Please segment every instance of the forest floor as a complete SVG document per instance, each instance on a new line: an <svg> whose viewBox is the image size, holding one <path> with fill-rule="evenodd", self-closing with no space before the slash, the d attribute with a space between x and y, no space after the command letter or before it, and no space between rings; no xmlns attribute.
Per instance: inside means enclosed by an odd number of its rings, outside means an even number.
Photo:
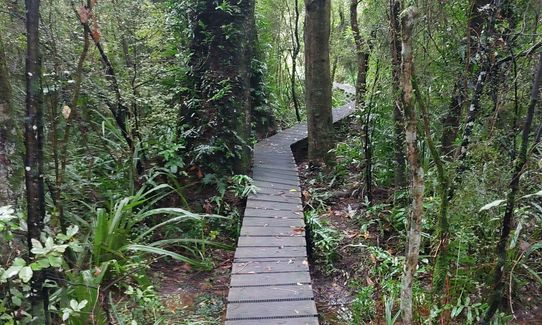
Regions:
<svg viewBox="0 0 542 325"><path fill-rule="evenodd" d="M221 324L225 310L226 300L230 278L231 267L234 251L216 250L211 253L215 266L212 271L204 271L195 269L184 263L178 262L157 263L152 266L153 282L158 284L157 289L160 300L166 309L168 317L163 324Z"/></svg>

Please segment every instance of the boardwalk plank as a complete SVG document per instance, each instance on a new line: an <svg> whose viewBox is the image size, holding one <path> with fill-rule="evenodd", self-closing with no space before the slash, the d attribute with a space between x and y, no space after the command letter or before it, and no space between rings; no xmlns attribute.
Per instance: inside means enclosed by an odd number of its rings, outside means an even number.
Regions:
<svg viewBox="0 0 542 325"><path fill-rule="evenodd" d="M256 324L259 325L318 325L318 317L297 317L295 318L281 318L273 319L257 320ZM255 320L237 320L235 321L226 321L224 325L255 325Z"/></svg>
<svg viewBox="0 0 542 325"><path fill-rule="evenodd" d="M247 201L247 208L254 209L276 210L293 211L301 211L302 209L301 204L292 203L278 202L279 200L278 198L276 202L267 201L251 200Z"/></svg>
<svg viewBox="0 0 542 325"><path fill-rule="evenodd" d="M301 205L302 204L301 197L298 195L292 196L294 195L285 195L284 193L270 194L256 193L258 194L253 194L248 197L248 200L255 200L262 201L277 202L278 199L282 202L287 203L297 204Z"/></svg>
<svg viewBox="0 0 542 325"><path fill-rule="evenodd" d="M265 237L263 236L272 237L305 237L304 227L279 227L275 226L261 227L247 226L243 226L241 230L241 236L258 236Z"/></svg>
<svg viewBox="0 0 542 325"><path fill-rule="evenodd" d="M301 211L297 212L292 211L274 210L257 209L253 209L247 208L244 213L245 217L250 217L273 218L287 218L296 219L300 218L303 219L303 214Z"/></svg>
<svg viewBox="0 0 542 325"><path fill-rule="evenodd" d="M252 258L256 259L273 258L283 258L302 257L306 257L307 253L305 247L242 247L238 247L238 249L236 250L234 258L239 259L245 259Z"/></svg>
<svg viewBox="0 0 542 325"><path fill-rule="evenodd" d="M238 247L302 247L306 246L306 239L303 237L268 237L262 238L262 236L240 236L238 242Z"/></svg>
<svg viewBox="0 0 542 325"><path fill-rule="evenodd" d="M275 169L271 167L265 166L261 166L254 170L253 169L253 174L256 173L266 173L275 175L279 174L280 175L290 176L299 177L297 168L291 170Z"/></svg>
<svg viewBox="0 0 542 325"><path fill-rule="evenodd" d="M309 266L307 258L293 258L291 259L258 260L248 260L244 261L234 262L232 268L232 274L244 274L265 273L288 272L309 272Z"/></svg>
<svg viewBox="0 0 542 325"><path fill-rule="evenodd" d="M256 196L257 194L274 195L283 195L291 197L296 197L300 198L301 196L301 192L296 189L292 189L288 190L269 188L262 187L258 188L257 189Z"/></svg>
<svg viewBox="0 0 542 325"><path fill-rule="evenodd" d="M276 184L280 184L292 186L296 186L296 187L300 186L300 183L299 178L290 177L288 178L280 178L272 176L257 176L252 179L256 182L268 182Z"/></svg>
<svg viewBox="0 0 542 325"><path fill-rule="evenodd" d="M258 319L281 316L282 317L289 316L293 317L308 316L316 316L317 313L314 301L310 300L305 300L301 301L290 301L276 302L254 303L234 303L228 305L227 314L227 319ZM259 324L259 321L255 322L253 324Z"/></svg>
<svg viewBox="0 0 542 325"><path fill-rule="evenodd" d="M267 286L286 285L309 284L311 281L309 272L283 272L281 273L268 273L246 274L233 274L231 280L231 287Z"/></svg>
<svg viewBox="0 0 542 325"><path fill-rule="evenodd" d="M313 299L313 293L312 286L307 284L303 284L301 285L273 286L267 287L248 287L230 288L228 296L228 302L244 302L267 301L276 300L274 301L293 299Z"/></svg>
<svg viewBox="0 0 542 325"><path fill-rule="evenodd" d="M277 183L266 181L261 181L255 180L254 183L255 186L261 188L269 188L285 190L290 191L288 190L293 190L300 191L300 187L296 185L289 185Z"/></svg>
<svg viewBox="0 0 542 325"><path fill-rule="evenodd" d="M275 179L279 181L283 180L290 181L295 180L299 182L299 177L295 174L283 174L272 171L265 171L259 170L255 172L250 176L254 179L261 179L259 180L266 179Z"/></svg>
<svg viewBox="0 0 542 325"><path fill-rule="evenodd" d="M276 227L304 227L305 223L302 219L293 219L271 218L259 218L245 217L243 220L243 227L267 227L271 226Z"/></svg>
<svg viewBox="0 0 542 325"><path fill-rule="evenodd" d="M254 168L261 168L259 167L265 168L278 170L294 172L297 173L297 166L289 166L269 165L256 162L253 163Z"/></svg>

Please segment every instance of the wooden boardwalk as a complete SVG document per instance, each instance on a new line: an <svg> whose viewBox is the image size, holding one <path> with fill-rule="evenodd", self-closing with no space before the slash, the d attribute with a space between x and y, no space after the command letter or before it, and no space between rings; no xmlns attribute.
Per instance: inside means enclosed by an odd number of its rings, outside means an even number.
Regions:
<svg viewBox="0 0 542 325"><path fill-rule="evenodd" d="M318 314L314 300L306 248L305 227L303 215L299 177L291 146L307 138L307 127L304 122L259 142L254 148L253 167L253 178L259 192L248 199L237 249L235 253L227 305L226 325L318 325ZM333 111L334 122L341 120L353 112L354 104L350 103ZM350 94L351 88L345 85L334 85Z"/></svg>

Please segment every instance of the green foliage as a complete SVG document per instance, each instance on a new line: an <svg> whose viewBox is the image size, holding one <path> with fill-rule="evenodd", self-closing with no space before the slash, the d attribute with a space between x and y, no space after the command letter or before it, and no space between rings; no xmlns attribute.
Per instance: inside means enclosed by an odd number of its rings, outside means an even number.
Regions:
<svg viewBox="0 0 542 325"><path fill-rule="evenodd" d="M371 321L375 314L376 310L374 296L374 287L369 286L361 288L356 297L352 303L352 319L354 324L360 324Z"/></svg>
<svg viewBox="0 0 542 325"><path fill-rule="evenodd" d="M334 269L333 264L337 257L342 237L340 233L335 229L327 224L328 223L319 216L317 211L312 210L305 213L305 219L310 236L312 244L318 257L325 266L325 271L331 273Z"/></svg>

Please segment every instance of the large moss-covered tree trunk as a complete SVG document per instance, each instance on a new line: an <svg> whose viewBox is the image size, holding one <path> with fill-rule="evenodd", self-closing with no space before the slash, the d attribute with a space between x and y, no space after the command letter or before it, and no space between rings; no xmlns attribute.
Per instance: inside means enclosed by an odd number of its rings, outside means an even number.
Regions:
<svg viewBox="0 0 542 325"><path fill-rule="evenodd" d="M13 203L13 190L10 185L10 177L12 173L11 162L12 157L15 151L13 140L14 127L12 119L12 112L11 89L6 63L5 53L3 43L0 34L0 206L11 204Z"/></svg>
<svg viewBox="0 0 542 325"><path fill-rule="evenodd" d="M252 100L251 93L251 62L253 53L255 1L251 0L200 0L195 2L191 15L191 30L193 37L190 48L189 72L190 92L186 97L180 115L184 130L188 135L187 151L195 153L193 163L204 169L218 170L228 167L238 174L248 172L250 158L249 138L250 134ZM211 163L218 164L213 167Z"/></svg>
<svg viewBox="0 0 542 325"><path fill-rule="evenodd" d="M330 151L334 146L331 103L332 90L331 79L329 49L331 0L305 0L306 7L305 30L305 93L308 118L308 154L310 162L317 163L323 161L327 163L332 163L334 159Z"/></svg>

